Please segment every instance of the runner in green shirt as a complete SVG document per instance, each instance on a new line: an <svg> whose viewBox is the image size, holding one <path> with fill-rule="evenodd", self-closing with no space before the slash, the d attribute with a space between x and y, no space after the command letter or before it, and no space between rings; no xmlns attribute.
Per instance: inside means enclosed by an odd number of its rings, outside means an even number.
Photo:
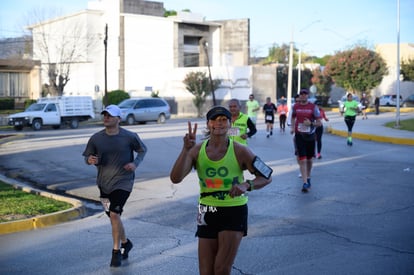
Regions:
<svg viewBox="0 0 414 275"><path fill-rule="evenodd" d="M254 124L256 124L257 118L257 114L260 109L260 105L258 101L254 99L254 95L252 94L249 95L249 99L246 103L247 113L248 116Z"/></svg>
<svg viewBox="0 0 414 275"><path fill-rule="evenodd" d="M353 95L350 93L347 94L347 99L344 103L343 111L342 109L341 112L344 113L344 119L348 129L347 145L351 146L353 145L352 138L352 132L353 126L355 122L357 113L359 112L359 104L357 101L353 100Z"/></svg>

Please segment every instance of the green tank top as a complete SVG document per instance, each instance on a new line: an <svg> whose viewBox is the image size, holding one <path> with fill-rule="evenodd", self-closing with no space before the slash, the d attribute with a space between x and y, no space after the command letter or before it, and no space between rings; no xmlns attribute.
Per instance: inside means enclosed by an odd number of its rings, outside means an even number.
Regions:
<svg viewBox="0 0 414 275"><path fill-rule="evenodd" d="M233 184L241 184L244 180L243 171L239 166L238 162L235 155L233 141L229 138L229 145L226 153L223 158L217 161L213 161L208 158L206 151L208 140L204 141L200 149L196 164L196 168L199 180L200 190L200 194L199 203L210 206L224 207L229 206L238 206L246 204L248 200L248 197L244 195L232 198L228 193Z"/></svg>
<svg viewBox="0 0 414 275"><path fill-rule="evenodd" d="M247 133L247 121L249 117L245 114L240 112L239 116L232 124L231 130L230 128L229 130L229 134L230 138L239 143L244 144L242 145L247 145L247 139L244 139L240 137L242 135Z"/></svg>

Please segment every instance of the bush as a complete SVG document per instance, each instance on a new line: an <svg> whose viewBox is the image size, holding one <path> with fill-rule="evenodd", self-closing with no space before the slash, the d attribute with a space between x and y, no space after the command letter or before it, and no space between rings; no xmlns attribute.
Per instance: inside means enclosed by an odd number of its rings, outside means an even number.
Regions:
<svg viewBox="0 0 414 275"><path fill-rule="evenodd" d="M13 110L15 106L14 107L15 103L15 102L13 98L3 98L5 99L0 99L0 110Z"/></svg>
<svg viewBox="0 0 414 275"><path fill-rule="evenodd" d="M108 105L113 104L117 105L118 104L124 100L127 99L131 98L130 97L128 93L122 90L113 90L115 91L111 91L107 94L108 98Z"/></svg>

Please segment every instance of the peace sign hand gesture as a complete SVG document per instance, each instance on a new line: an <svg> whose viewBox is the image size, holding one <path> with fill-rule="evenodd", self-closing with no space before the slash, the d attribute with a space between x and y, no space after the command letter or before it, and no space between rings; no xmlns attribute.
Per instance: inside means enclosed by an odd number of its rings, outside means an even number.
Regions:
<svg viewBox="0 0 414 275"><path fill-rule="evenodd" d="M196 135L197 127L197 123L194 124L194 128L192 128L191 123L192 122L188 121L188 134L187 132L183 139L184 143L184 147L189 150L190 149L195 145L196 141Z"/></svg>

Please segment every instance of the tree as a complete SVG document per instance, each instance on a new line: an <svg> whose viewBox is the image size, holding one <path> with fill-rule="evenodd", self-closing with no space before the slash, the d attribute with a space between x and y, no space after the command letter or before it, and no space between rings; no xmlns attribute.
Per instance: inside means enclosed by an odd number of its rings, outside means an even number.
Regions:
<svg viewBox="0 0 414 275"><path fill-rule="evenodd" d="M290 48L289 44L283 44L279 46L275 43L268 51L268 55L265 61L264 62L268 64L271 63L288 63L289 53ZM294 48L294 52L298 51Z"/></svg>
<svg viewBox="0 0 414 275"><path fill-rule="evenodd" d="M316 97L319 103L320 104L327 107L330 96L331 89L333 82L331 77L326 75L322 72L320 67L315 69L312 72L312 77L311 81L313 85L315 85L317 90L316 95Z"/></svg>
<svg viewBox="0 0 414 275"><path fill-rule="evenodd" d="M192 100L194 104L197 109L198 117L202 117L202 107L206 101L206 97L210 95L212 90L210 88L210 81L205 72L189 72L186 76L183 82L186 86L186 89L196 97ZM217 88L220 83L220 80L213 80L213 91Z"/></svg>
<svg viewBox="0 0 414 275"><path fill-rule="evenodd" d="M414 59L408 59L408 61L407 62L403 61L401 65L401 69L400 72L403 76L403 81L414 81Z"/></svg>
<svg viewBox="0 0 414 275"><path fill-rule="evenodd" d="M177 12L174 10L165 10L164 8L164 17L175 16L177 15Z"/></svg>
<svg viewBox="0 0 414 275"><path fill-rule="evenodd" d="M331 55L326 55L322 57L314 57L313 61L316 63L320 64L321 66L325 66L330 58L331 58Z"/></svg>
<svg viewBox="0 0 414 275"><path fill-rule="evenodd" d="M47 85L49 94L59 96L63 95L64 88L70 79L71 70L73 65L82 62L87 62L87 55L93 48L99 40L97 36L97 32L90 33L90 27L82 23L80 17L72 17L54 21L50 20L46 22L46 19L51 18L47 10L33 10L28 18L31 20L29 29L32 31L33 41L33 55L34 59L39 59L42 63L42 70L46 73L49 84Z"/></svg>
<svg viewBox="0 0 414 275"><path fill-rule="evenodd" d="M388 72L386 64L382 57L375 52L362 47L358 46L353 49L337 53L329 59L324 70L325 76L330 77L339 86L344 88L349 91L360 95L364 92L367 92L380 84L383 78Z"/></svg>

